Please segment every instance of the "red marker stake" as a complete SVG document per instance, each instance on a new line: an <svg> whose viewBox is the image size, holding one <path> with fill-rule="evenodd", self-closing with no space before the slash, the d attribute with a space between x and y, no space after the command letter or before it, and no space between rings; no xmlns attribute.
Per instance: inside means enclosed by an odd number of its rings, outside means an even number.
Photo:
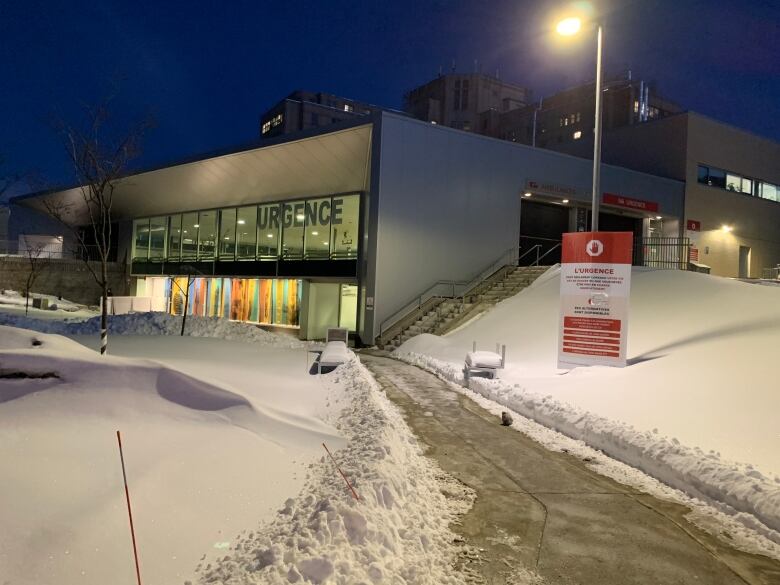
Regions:
<svg viewBox="0 0 780 585"><path fill-rule="evenodd" d="M359 497L347 478L333 457L331 453L324 442L322 444L329 456L332 461L341 475L352 494L355 500L359 501Z"/></svg>
<svg viewBox="0 0 780 585"><path fill-rule="evenodd" d="M124 484L129 520L132 541L136 572L137 580L137 584L141 585L141 580L139 564L134 527L131 509L130 499L125 467L120 431L117 429L117 438L118 442L123 475Z"/></svg>

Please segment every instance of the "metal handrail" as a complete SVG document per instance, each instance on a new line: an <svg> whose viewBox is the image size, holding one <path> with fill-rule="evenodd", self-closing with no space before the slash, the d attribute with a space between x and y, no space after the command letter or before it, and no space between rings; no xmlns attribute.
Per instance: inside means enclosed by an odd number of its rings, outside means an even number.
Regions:
<svg viewBox="0 0 780 585"><path fill-rule="evenodd" d="M518 263L530 253L534 251L535 249L537 252L537 262L538 260L538 251L541 247L541 244L536 244L530 248L523 253L523 254L518 257Z"/></svg>
<svg viewBox="0 0 780 585"><path fill-rule="evenodd" d="M562 242L558 242L556 245L549 249L540 256L538 256L536 260L534 265L539 266L540 261L545 257L554 251L562 246Z"/></svg>
<svg viewBox="0 0 780 585"><path fill-rule="evenodd" d="M436 282L401 308L382 321L380 327L379 336L382 337L387 330L405 317L422 307L424 303L433 298L462 298L471 290L486 278L504 266L517 263L518 250L516 246L506 250L494 262L467 281L441 280ZM456 290L461 291L457 295Z"/></svg>
<svg viewBox="0 0 780 585"><path fill-rule="evenodd" d="M536 258L533 263L532 263L527 266L539 266L540 261L545 257L561 246L562 244L560 241L552 240L558 242L553 246L541 254L539 253L542 248L542 244L536 244L531 247L518 257L518 263L530 253L536 250Z"/></svg>

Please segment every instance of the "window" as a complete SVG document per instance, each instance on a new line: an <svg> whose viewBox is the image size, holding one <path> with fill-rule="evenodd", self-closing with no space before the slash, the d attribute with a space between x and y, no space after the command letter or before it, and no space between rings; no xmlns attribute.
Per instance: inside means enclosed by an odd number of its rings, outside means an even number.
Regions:
<svg viewBox="0 0 780 585"><path fill-rule="evenodd" d="M354 111L354 106L350 104L344 104L344 111L346 112L350 112L350 113Z"/></svg>
<svg viewBox="0 0 780 585"><path fill-rule="evenodd" d="M181 261L197 259L198 220L198 212L186 213L182 215L181 226Z"/></svg>
<svg viewBox="0 0 780 585"><path fill-rule="evenodd" d="M143 219L135 220L133 226L133 243L132 256L133 260L147 260L149 252L149 238L150 234L149 229L149 218Z"/></svg>
<svg viewBox="0 0 780 585"><path fill-rule="evenodd" d="M461 81L459 80L455 80L454 91L454 101L453 110L461 110Z"/></svg>
<svg viewBox="0 0 780 585"><path fill-rule="evenodd" d="M718 169L712 168L708 168L708 173L706 183L708 185L722 188L726 188L726 175L725 171Z"/></svg>
<svg viewBox="0 0 780 585"><path fill-rule="evenodd" d="M753 193L752 189L753 183L751 179L748 179L735 174L727 173L726 178L726 189L732 191L739 192L751 195Z"/></svg>
<svg viewBox="0 0 780 585"><path fill-rule="evenodd" d="M755 180L733 173L703 165L698 165L697 180L700 184L704 184L725 189L731 191L776 201L780 201L780 188L772 184Z"/></svg>
<svg viewBox="0 0 780 585"><path fill-rule="evenodd" d="M203 211L198 214L198 256L198 260L210 260L214 258L217 233L217 211L212 210L210 211Z"/></svg>
<svg viewBox="0 0 780 585"><path fill-rule="evenodd" d="M281 208L279 204L272 204L258 206L258 217L257 221L258 229L258 238L257 253L259 259L268 259L278 257L279 247L280 215Z"/></svg>
<svg viewBox="0 0 780 585"><path fill-rule="evenodd" d="M236 229L236 209L223 209L220 213L219 248L219 260L231 260L235 259Z"/></svg>
<svg viewBox="0 0 780 585"><path fill-rule="evenodd" d="M464 131L471 131L471 122L469 121L464 121L462 126Z"/></svg>
<svg viewBox="0 0 780 585"><path fill-rule="evenodd" d="M578 124L581 120L581 112L577 112L576 115L576 121Z"/></svg>
<svg viewBox="0 0 780 585"><path fill-rule="evenodd" d="M283 114L280 113L272 117L262 124L262 134L266 134L273 128L281 124L283 120Z"/></svg>
<svg viewBox="0 0 780 585"><path fill-rule="evenodd" d="M333 197L331 208L331 257L335 259L350 258L357 258L360 202L359 195Z"/></svg>
<svg viewBox="0 0 780 585"><path fill-rule="evenodd" d="M311 113L311 125L314 126L318 126L318 117L317 113L313 113L315 112Z"/></svg>
<svg viewBox="0 0 780 585"><path fill-rule="evenodd" d="M281 219L282 227L282 257L285 259L302 259L304 248L303 244L305 216L304 211L305 205L303 201L297 201L283 203Z"/></svg>
<svg viewBox="0 0 780 585"><path fill-rule="evenodd" d="M582 131L578 130L573 133L573 139L576 140L580 139L582 135Z"/></svg>
<svg viewBox="0 0 780 585"><path fill-rule="evenodd" d="M237 210L236 241L236 255L238 259L254 259L256 255L257 225L257 206L241 207Z"/></svg>
<svg viewBox="0 0 780 585"><path fill-rule="evenodd" d="M169 223L167 257L169 260L178 261L180 257L181 249L181 223L182 219L181 215L173 215L169 217Z"/></svg>
<svg viewBox="0 0 780 585"><path fill-rule="evenodd" d="M149 259L155 261L162 261L166 254L167 230L168 216L150 218L149 238L150 246Z"/></svg>
<svg viewBox="0 0 780 585"><path fill-rule="evenodd" d="M332 201L330 197L321 199L307 200L305 203L304 219L305 227L305 259L328 259L330 256L330 237L329 239L332 210Z"/></svg>
<svg viewBox="0 0 780 585"><path fill-rule="evenodd" d="M780 201L780 187L769 183L760 182L759 185L759 197L774 201Z"/></svg>
<svg viewBox="0 0 780 585"><path fill-rule="evenodd" d="M462 86L461 109L464 110L468 109L468 105L469 81L467 80L463 80Z"/></svg>

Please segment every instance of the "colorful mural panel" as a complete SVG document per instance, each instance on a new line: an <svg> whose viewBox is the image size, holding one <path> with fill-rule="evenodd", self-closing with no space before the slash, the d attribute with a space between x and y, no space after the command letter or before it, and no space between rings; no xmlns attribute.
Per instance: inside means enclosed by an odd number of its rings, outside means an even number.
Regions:
<svg viewBox="0 0 780 585"><path fill-rule="evenodd" d="M299 326L299 311L302 289L300 280L290 279L214 278L192 278L182 277L170 278L165 290L170 294L170 310L172 314L181 315L186 304L188 315L205 316L227 318L231 320L290 326Z"/></svg>

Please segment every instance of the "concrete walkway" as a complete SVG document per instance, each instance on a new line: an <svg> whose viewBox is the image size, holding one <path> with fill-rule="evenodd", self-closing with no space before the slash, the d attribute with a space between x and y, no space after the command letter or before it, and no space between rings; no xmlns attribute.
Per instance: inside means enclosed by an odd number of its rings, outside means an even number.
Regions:
<svg viewBox="0 0 780 585"><path fill-rule="evenodd" d="M766 557L739 552L684 520L687 508L637 491L598 474L571 455L549 451L520 432L500 426L498 419L426 371L386 357L361 351L360 357L393 402L400 406L409 425L421 441L429 447L428 453L444 470L477 491L476 504L455 529L478 553L478 559L463 559L461 564L481 575L475 581L491 584L535 582L511 577L526 568L540 575L546 585L619 585L642 584L667 585L776 585L780 584L780 564Z"/></svg>

